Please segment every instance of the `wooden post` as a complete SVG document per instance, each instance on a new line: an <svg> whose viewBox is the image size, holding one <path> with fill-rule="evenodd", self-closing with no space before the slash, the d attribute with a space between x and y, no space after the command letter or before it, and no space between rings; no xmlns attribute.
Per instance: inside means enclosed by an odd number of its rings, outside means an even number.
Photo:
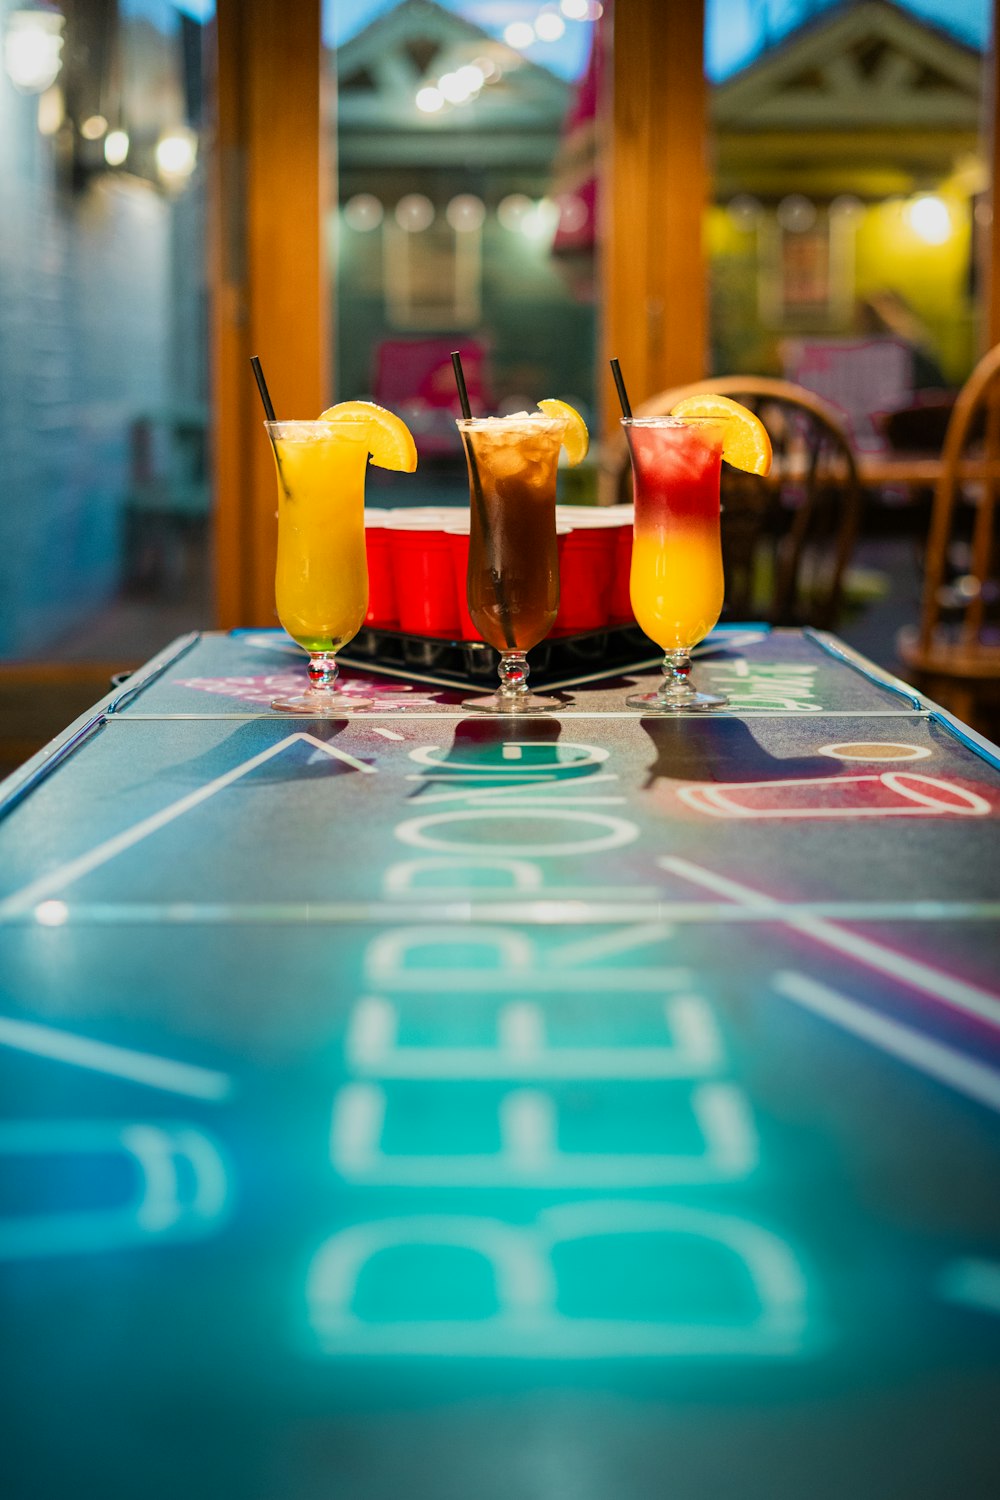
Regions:
<svg viewBox="0 0 1000 1500"><path fill-rule="evenodd" d="M997 116L1000 97L1000 0L993 0L991 42L983 57L986 128L984 146L990 171L992 217L985 237L987 254L981 294L985 305L982 310L980 353L1000 342L1000 199L997 192L1000 179L1000 133L997 128Z"/></svg>
<svg viewBox="0 0 1000 1500"><path fill-rule="evenodd" d="M604 318L603 401L606 434L617 430L619 410L607 362L611 355L618 355L633 405L667 387L703 377L707 353L707 296L702 234L708 187L706 166L707 92L703 64L704 0L615 0L612 81L612 135L605 190L603 289Z"/></svg>
<svg viewBox="0 0 1000 1500"><path fill-rule="evenodd" d="M251 353L260 355L278 418L317 418L326 403L328 362L323 209L325 203L320 0L219 0L217 11L217 109L210 248L212 303L217 616L221 626L275 624L274 585L276 486L273 459L262 425L263 413L249 365Z"/></svg>

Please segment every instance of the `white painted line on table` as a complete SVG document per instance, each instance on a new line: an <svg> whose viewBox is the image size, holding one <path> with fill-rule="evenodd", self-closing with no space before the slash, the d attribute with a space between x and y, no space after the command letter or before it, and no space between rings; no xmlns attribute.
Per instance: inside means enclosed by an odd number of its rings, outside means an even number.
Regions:
<svg viewBox="0 0 1000 1500"><path fill-rule="evenodd" d="M659 922L629 925L625 930L618 929L609 933L603 933L583 939L575 943L563 944L559 950L559 963L573 966L615 956L639 947L668 940L673 932L669 924Z"/></svg>
<svg viewBox="0 0 1000 1500"><path fill-rule="evenodd" d="M66 1064L118 1077L162 1090L211 1101L222 1101L231 1093L231 1080L226 1074L165 1058L132 1050L35 1023L0 1016L0 1045Z"/></svg>
<svg viewBox="0 0 1000 1500"><path fill-rule="evenodd" d="M21 914L33 908L40 902L105 864L277 756L296 743L308 744L359 771L374 774L375 768L357 759L349 753L306 732L299 732L284 739L159 811L106 840L95 848L29 883L0 902L0 919Z"/></svg>
<svg viewBox="0 0 1000 1500"><path fill-rule="evenodd" d="M907 708L877 710L859 707L845 710L814 709L807 712L789 712L781 710L739 709L713 713L711 719L760 719L815 722L830 718L875 719L929 719L932 711ZM404 723L422 720L440 720L444 722L473 719L496 722L496 717L471 710L443 705L436 710L405 710L344 711L342 718L354 722L397 720ZM279 724L289 722L290 716L248 712L188 713L135 713L127 710L114 717L113 723L179 721L264 721ZM644 714L635 710L600 710L565 708L545 714L545 722L564 719L631 720L664 716ZM672 713L669 718L695 718L704 723L707 717L703 710L685 713Z"/></svg>
<svg viewBox="0 0 1000 1500"><path fill-rule="evenodd" d="M457 923L480 922L506 924L514 922L551 927L603 923L633 927L638 923L673 925L755 925L785 921L792 925L805 916L857 921L932 922L997 922L1000 918L1000 902L845 902L807 903L757 908L705 901L683 902L630 897L627 891L597 888L587 893L557 890L542 900L472 900L465 891L441 888L431 900L364 901L208 902L44 902L24 913L0 915L8 923L31 921L43 926L74 924L138 925L154 923L207 925L235 923L307 924L396 923L402 921Z"/></svg>
<svg viewBox="0 0 1000 1500"><path fill-rule="evenodd" d="M787 970L773 975L772 986L778 994L809 1010L950 1088L996 1112L1000 1112L1000 1072L995 1069L860 1003L801 973Z"/></svg>
<svg viewBox="0 0 1000 1500"><path fill-rule="evenodd" d="M922 992L992 1025L1000 1027L1000 995L983 989L868 938L834 924L823 917L806 914L767 895L678 856L662 856L656 863L679 877L763 914L770 913L773 919L807 935L827 948L834 949L904 985ZM862 913L858 920L868 920Z"/></svg>

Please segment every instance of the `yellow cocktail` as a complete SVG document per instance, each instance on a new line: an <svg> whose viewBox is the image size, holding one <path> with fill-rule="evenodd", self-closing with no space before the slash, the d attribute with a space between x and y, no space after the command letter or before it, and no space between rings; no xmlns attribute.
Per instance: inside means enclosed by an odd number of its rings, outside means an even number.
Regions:
<svg viewBox="0 0 1000 1500"><path fill-rule="evenodd" d="M278 617L288 634L309 653L307 691L273 700L275 710L324 717L339 715L347 708L367 707L370 700L335 691L338 650L355 637L364 622L369 598L364 516L364 483L369 454L379 466L410 471L416 466L416 452L411 435L398 417L369 402L346 402L328 410L318 421L266 422L272 445L278 485L278 541L275 591Z"/></svg>
<svg viewBox="0 0 1000 1500"><path fill-rule="evenodd" d="M275 589L278 618L289 635L308 652L335 652L356 635L367 613L368 588L364 525L364 485L368 456L367 434L362 424L319 421L275 424L272 433L279 482L278 545Z"/></svg>

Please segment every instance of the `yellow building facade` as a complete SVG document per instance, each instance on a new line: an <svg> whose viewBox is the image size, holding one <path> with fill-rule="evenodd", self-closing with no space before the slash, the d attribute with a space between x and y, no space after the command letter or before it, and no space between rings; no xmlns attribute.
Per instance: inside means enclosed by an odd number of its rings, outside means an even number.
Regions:
<svg viewBox="0 0 1000 1500"><path fill-rule="evenodd" d="M954 386L968 374L979 351L978 242L987 224L987 173L982 143L982 55L885 0L867 0L826 13L712 91L715 192L707 229L712 291L712 361L715 371L783 371L788 339L882 333L895 335L920 348L926 368Z"/></svg>

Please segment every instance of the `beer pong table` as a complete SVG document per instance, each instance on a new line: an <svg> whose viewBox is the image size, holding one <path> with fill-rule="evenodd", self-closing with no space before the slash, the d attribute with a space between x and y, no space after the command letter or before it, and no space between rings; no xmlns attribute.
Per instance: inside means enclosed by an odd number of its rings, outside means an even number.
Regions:
<svg viewBox="0 0 1000 1500"><path fill-rule="evenodd" d="M171 646L0 788L0 1271L3 1277L4 1495L427 1500L649 1500L992 1497L1000 1492L1000 753L828 636L746 626L717 631L699 652L696 677L730 695L728 713L654 720L623 708L633 677L568 690L555 717L508 721L468 715L454 691L369 677L375 706L329 722L279 718L267 703L304 660L278 632L206 633Z"/></svg>

